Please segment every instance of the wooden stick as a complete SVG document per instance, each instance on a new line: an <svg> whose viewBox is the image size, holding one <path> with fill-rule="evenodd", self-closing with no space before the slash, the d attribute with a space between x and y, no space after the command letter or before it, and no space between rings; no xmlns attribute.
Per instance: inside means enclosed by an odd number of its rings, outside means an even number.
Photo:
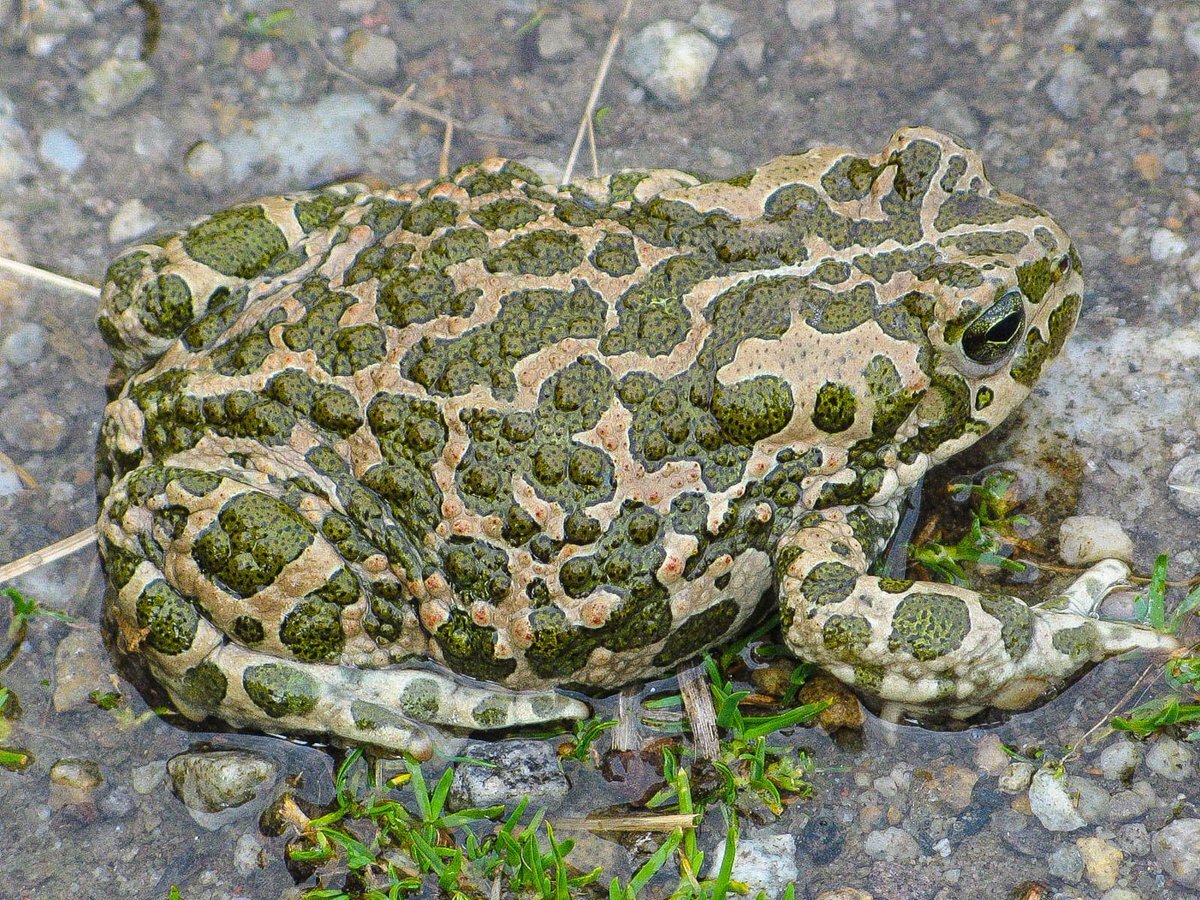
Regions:
<svg viewBox="0 0 1200 900"><path fill-rule="evenodd" d="M669 832L677 828L690 829L696 826L696 815L680 813L663 815L636 815L613 817L564 818L554 822L554 827L559 830L584 830L594 832Z"/></svg>
<svg viewBox="0 0 1200 900"><path fill-rule="evenodd" d="M101 292L99 288L72 278L30 265L6 258L0 256L0 270L7 270L16 274L56 286L79 292L95 299L99 299Z"/></svg>
<svg viewBox="0 0 1200 900"><path fill-rule="evenodd" d="M638 686L628 685L619 692L618 703L617 726L613 729L612 740L612 750L616 752L636 751L641 749L641 741L637 710L639 705L637 701Z"/></svg>
<svg viewBox="0 0 1200 900"><path fill-rule="evenodd" d="M720 758L720 743L717 731L716 714L706 677L701 663L695 661L677 671L677 677L683 702L691 728L696 752L699 758L710 760Z"/></svg>
<svg viewBox="0 0 1200 900"><path fill-rule="evenodd" d="M0 585L94 544L97 538L97 528L93 525L79 532L9 563L0 566Z"/></svg>
<svg viewBox="0 0 1200 900"><path fill-rule="evenodd" d="M571 181L574 169L587 129L617 46L622 35L622 26L629 17L632 9L632 0L625 0L621 11L614 25L604 54L592 85L591 91L582 114L575 138L566 164L559 182L563 186Z"/></svg>

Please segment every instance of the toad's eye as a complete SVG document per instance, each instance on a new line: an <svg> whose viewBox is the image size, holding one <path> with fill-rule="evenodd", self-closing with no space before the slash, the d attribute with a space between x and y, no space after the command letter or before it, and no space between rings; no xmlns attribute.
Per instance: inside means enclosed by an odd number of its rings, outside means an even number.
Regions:
<svg viewBox="0 0 1200 900"><path fill-rule="evenodd" d="M1070 272L1072 268L1072 263L1070 254L1066 254L1057 262L1057 271L1060 277L1064 276Z"/></svg>
<svg viewBox="0 0 1200 900"><path fill-rule="evenodd" d="M976 363L987 365L1002 359L1019 341L1022 335L1025 318L1023 295L1014 289L1005 294L977 317L964 331L961 340L962 349L967 358Z"/></svg>

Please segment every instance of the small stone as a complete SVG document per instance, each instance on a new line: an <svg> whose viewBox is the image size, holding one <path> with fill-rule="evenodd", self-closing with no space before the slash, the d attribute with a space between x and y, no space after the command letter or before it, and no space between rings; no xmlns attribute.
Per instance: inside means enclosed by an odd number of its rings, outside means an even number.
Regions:
<svg viewBox="0 0 1200 900"><path fill-rule="evenodd" d="M27 133L16 117L15 108L7 96L0 92L0 184L12 183L35 173L37 169Z"/></svg>
<svg viewBox="0 0 1200 900"><path fill-rule="evenodd" d="M896 0L846 0L841 6L839 19L842 25L848 27L849 34L856 42L872 46L880 46L890 41L898 34L901 25L898 5Z"/></svg>
<svg viewBox="0 0 1200 900"><path fill-rule="evenodd" d="M1130 88L1143 97L1151 97L1157 99L1163 99L1170 90L1171 80L1168 70L1164 68L1143 68L1133 73L1128 80Z"/></svg>
<svg viewBox="0 0 1200 900"><path fill-rule="evenodd" d="M618 878L623 882L627 881L633 872L631 853L618 842L605 838L587 831L571 832L569 836L574 843L570 857L570 865L580 871L587 872L599 868L603 871L605 879ZM563 834L568 835L564 828Z"/></svg>
<svg viewBox="0 0 1200 900"><path fill-rule="evenodd" d="M155 761L133 768L131 775L131 786L138 794L146 795L157 789L164 779L167 773L166 765L160 761Z"/></svg>
<svg viewBox="0 0 1200 900"><path fill-rule="evenodd" d="M998 779L998 786L1001 791L1010 794L1017 794L1026 791L1030 786L1036 768L1031 763L1023 761L1013 761Z"/></svg>
<svg viewBox="0 0 1200 900"><path fill-rule="evenodd" d="M273 760L261 753L247 750L222 750L218 751L188 751L172 757L166 764L172 783L172 790L187 807L194 820L203 827L215 830L234 818L257 813L267 800L267 793L273 785L279 769Z"/></svg>
<svg viewBox="0 0 1200 900"><path fill-rule="evenodd" d="M1171 879L1186 887L1200 889L1200 818L1179 818L1153 834L1152 845L1155 858Z"/></svg>
<svg viewBox="0 0 1200 900"><path fill-rule="evenodd" d="M80 144L63 128L51 128L43 133L38 145L38 156L45 163L67 174L73 175L78 172L88 156Z"/></svg>
<svg viewBox="0 0 1200 900"><path fill-rule="evenodd" d="M548 16L538 25L537 40L537 51L540 58L547 61L568 61L575 58L585 47L583 39L573 26L571 18L567 15Z"/></svg>
<svg viewBox="0 0 1200 900"><path fill-rule="evenodd" d="M1200 20L1196 20L1185 26L1183 30L1183 40L1186 47L1196 56L1200 57Z"/></svg>
<svg viewBox="0 0 1200 900"><path fill-rule="evenodd" d="M1129 822L1142 816L1157 803L1157 797L1152 786L1146 781L1135 781L1129 790L1118 792L1112 795L1108 817L1111 822Z"/></svg>
<svg viewBox="0 0 1200 900"><path fill-rule="evenodd" d="M1158 262L1176 263L1187 253L1188 247L1187 241L1181 236L1168 228L1158 228L1152 232L1149 246L1151 258Z"/></svg>
<svg viewBox="0 0 1200 900"><path fill-rule="evenodd" d="M830 705L817 715L816 722L830 734L842 729L862 729L866 716L858 697L842 682L824 673L816 673L805 681L797 695L801 704L829 701Z"/></svg>
<svg viewBox="0 0 1200 900"><path fill-rule="evenodd" d="M501 804L514 805L527 796L532 807L558 805L566 795L569 786L560 768L555 749L547 743L529 740L514 740L492 743L479 742L470 744L461 755L495 765L475 765L468 762L457 763L448 801L452 809L483 807Z"/></svg>
<svg viewBox="0 0 1200 900"><path fill-rule="evenodd" d="M1102 775L1105 779L1123 781L1131 778L1134 772L1144 757L1144 752L1141 745L1128 739L1118 739L1103 750L1100 755L1099 766Z"/></svg>
<svg viewBox="0 0 1200 900"><path fill-rule="evenodd" d="M1085 566L1106 559L1112 558L1131 561L1133 552L1133 543L1120 524L1112 519L1100 516L1086 515L1066 517L1061 524L1059 534L1059 555L1064 562L1072 566Z"/></svg>
<svg viewBox="0 0 1200 900"><path fill-rule="evenodd" d="M982 737L976 747L973 756L975 766L987 774L993 776L999 776L1007 770L1011 759L1004 747L1003 743L997 735L989 732Z"/></svg>
<svg viewBox="0 0 1200 900"><path fill-rule="evenodd" d="M1150 748L1146 755L1145 763L1152 772L1170 781L1185 781L1195 777L1195 752L1184 743L1168 737L1160 737Z"/></svg>
<svg viewBox="0 0 1200 900"><path fill-rule="evenodd" d="M0 459L0 499L18 494L25 490L25 484L14 464L6 459Z"/></svg>
<svg viewBox="0 0 1200 900"><path fill-rule="evenodd" d="M979 133L982 127L978 118L971 109L966 100L959 94L946 89L939 89L931 94L928 101L928 124L936 128L965 137L974 137Z"/></svg>
<svg viewBox="0 0 1200 900"><path fill-rule="evenodd" d="M129 787L122 785L118 785L109 790L100 800L99 809L108 818L114 820L126 817L134 810L135 798Z"/></svg>
<svg viewBox="0 0 1200 900"><path fill-rule="evenodd" d="M675 108L687 105L702 92L718 53L716 45L696 29L674 20L661 20L645 27L628 42L623 59L624 68L631 77L646 88L663 104Z"/></svg>
<svg viewBox="0 0 1200 900"><path fill-rule="evenodd" d="M837 889L823 892L818 895L814 900L873 900L873 895L855 888L849 887L845 887Z"/></svg>
<svg viewBox="0 0 1200 900"><path fill-rule="evenodd" d="M793 882L799 877L795 856L796 851L795 838L789 834L738 839L735 848L731 880L747 883L751 897L761 891L772 897L780 890L780 886ZM708 858L710 862L708 878L715 877L720 868L725 852L725 843L723 839Z"/></svg>
<svg viewBox="0 0 1200 900"><path fill-rule="evenodd" d="M1144 152L1134 155L1134 166L1140 177L1149 182L1157 181L1163 175L1163 160L1157 153L1149 152Z"/></svg>
<svg viewBox="0 0 1200 900"><path fill-rule="evenodd" d="M14 398L0 408L0 438L11 448L23 451L41 452L57 450L66 438L67 422L63 417L49 408L44 398L34 392L27 392Z"/></svg>
<svg viewBox="0 0 1200 900"><path fill-rule="evenodd" d="M51 767L49 776L52 783L68 788L81 791L92 791L104 782L99 765L90 759L78 758L63 758L56 761Z"/></svg>
<svg viewBox="0 0 1200 900"><path fill-rule="evenodd" d="M1070 54L1063 59L1046 85L1046 93L1052 105L1064 118L1071 119L1078 118L1083 112L1084 106L1081 94L1086 84L1092 77L1091 69L1079 54Z"/></svg>
<svg viewBox="0 0 1200 900"><path fill-rule="evenodd" d="M934 802L955 813L960 813L968 808L971 804L974 788L979 778L978 774L972 770L961 766L944 765L931 772L919 771L915 773L921 780L915 780L923 794Z"/></svg>
<svg viewBox="0 0 1200 900"><path fill-rule="evenodd" d="M0 354L8 364L14 367L21 367L40 360L45 349L46 333L42 325L32 322L25 322L16 328L0 345Z"/></svg>
<svg viewBox="0 0 1200 900"><path fill-rule="evenodd" d="M140 199L134 198L121 204L110 221L108 231L108 242L113 245L122 245L130 242L151 232L158 224L158 217Z"/></svg>
<svg viewBox="0 0 1200 900"><path fill-rule="evenodd" d="M1096 824L1107 820L1111 807L1111 796L1104 788L1092 780L1078 776L1070 776L1068 780L1068 790L1075 797L1077 810L1082 818L1089 824Z"/></svg>
<svg viewBox="0 0 1200 900"><path fill-rule="evenodd" d="M225 168L225 155L215 144L202 140L193 145L187 153L184 162L184 172L190 178L197 181L211 183L217 181L223 173Z"/></svg>
<svg viewBox="0 0 1200 900"><path fill-rule="evenodd" d="M1090 39L1100 43L1124 45L1129 35L1129 27L1122 4L1117 0L1075 0L1059 18L1051 33L1056 40L1073 40L1078 42Z"/></svg>
<svg viewBox="0 0 1200 900"><path fill-rule="evenodd" d="M888 862L913 862L921 856L920 848L914 837L902 828L890 827L881 831L874 831L868 834L863 844L863 850L868 856Z"/></svg>
<svg viewBox="0 0 1200 900"><path fill-rule="evenodd" d="M1151 844L1148 831L1144 823L1138 822L1123 825L1117 829L1115 841L1125 854L1129 856L1144 856L1151 852Z"/></svg>
<svg viewBox="0 0 1200 900"><path fill-rule="evenodd" d="M111 690L112 665L110 656L105 649L98 628L93 627L75 629L68 632L55 649L54 662L55 668L53 702L55 711L60 713L88 707L91 692L97 690Z"/></svg>
<svg viewBox="0 0 1200 900"><path fill-rule="evenodd" d="M712 2L703 2L690 20L690 24L718 43L725 43L732 37L737 20L737 15L726 7L718 3Z"/></svg>
<svg viewBox="0 0 1200 900"><path fill-rule="evenodd" d="M1174 465L1167 479L1169 493L1173 503L1182 511L1191 515L1200 516L1200 454L1192 454L1181 459Z"/></svg>
<svg viewBox="0 0 1200 900"><path fill-rule="evenodd" d="M734 58L746 73L756 75L762 70L765 60L765 52L766 44L763 35L756 31L751 31L738 38L734 48Z"/></svg>
<svg viewBox="0 0 1200 900"><path fill-rule="evenodd" d="M1049 872L1051 876L1076 885L1083 879L1084 871L1084 862L1082 854L1076 846L1062 846L1051 853L1047 860Z"/></svg>
<svg viewBox="0 0 1200 900"><path fill-rule="evenodd" d="M1115 887L1101 895L1100 900L1142 900L1141 895L1131 890L1120 887Z"/></svg>
<svg viewBox="0 0 1200 900"><path fill-rule="evenodd" d="M837 0L789 0L786 7L786 13L792 27L798 31L807 31L827 24L833 21L837 12Z"/></svg>
<svg viewBox="0 0 1200 900"><path fill-rule="evenodd" d="M1055 832L1068 832L1083 827L1086 823L1076 809L1066 787L1065 778L1057 778L1051 770L1043 768L1034 775L1028 794L1031 811L1047 830Z"/></svg>
<svg viewBox="0 0 1200 900"><path fill-rule="evenodd" d="M254 834L247 833L240 836L235 844L233 858L234 869L243 877L250 876L265 866L265 860L262 847Z"/></svg>
<svg viewBox="0 0 1200 900"><path fill-rule="evenodd" d="M156 74L153 68L140 59L126 59L113 57L106 60L86 74L81 83L81 101L84 111L91 115L99 117L109 116L133 103L156 83Z"/></svg>
<svg viewBox="0 0 1200 900"><path fill-rule="evenodd" d="M1084 874L1087 880L1100 890L1105 891L1115 886L1124 855L1119 848L1103 838L1093 836L1076 839L1076 844L1083 858Z"/></svg>
<svg viewBox="0 0 1200 900"><path fill-rule="evenodd" d="M389 81L399 74L399 49L397 43L390 37L361 29L352 32L347 38L343 46L343 53L348 66L357 74L370 81Z"/></svg>

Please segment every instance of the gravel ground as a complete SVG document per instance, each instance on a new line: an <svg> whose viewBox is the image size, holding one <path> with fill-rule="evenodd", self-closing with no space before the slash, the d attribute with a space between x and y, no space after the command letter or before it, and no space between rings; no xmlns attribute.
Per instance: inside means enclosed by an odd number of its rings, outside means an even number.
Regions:
<svg viewBox="0 0 1200 900"><path fill-rule="evenodd" d="M837 143L873 151L900 124L928 124L956 132L981 150L996 182L1049 208L1080 247L1090 286L1077 336L1011 425L950 466L960 475L1005 460L1027 473L1042 538L1051 548L1064 515L1100 515L1123 524L1142 572L1160 552L1172 553L1172 576L1192 577L1200 566L1200 425L1195 404L1200 363L1200 4L1186 0L1044 2L964 0L770 0L763 2L639 1L600 102L607 111L597 133L601 169L662 164L725 176L806 144ZM337 0L283 4L244 0L163 3L160 30L145 27L147 5L113 0L0 0L0 253L94 283L121 245L243 198L364 174L399 181L436 173L443 135L440 123L389 102L412 86L412 98L456 117L451 165L502 152L559 172L618 3ZM1118 662L1097 669L1057 700L994 728L940 733L868 723L858 741L836 743L811 730L796 737L817 759L814 797L744 831L738 870L749 880L802 873L796 896L903 898L997 897L1041 882L1046 897L1140 900L1200 897L1200 804L1192 745L1166 737L1145 746L1112 736L1087 744L1060 780L1037 770L1036 751L1059 754L1103 718L1145 666ZM164 898L174 882L191 898L277 897L295 890L282 861L282 840L259 834L253 812L276 778L250 779L242 816L191 815L175 794L167 759L205 746L250 754L252 771L302 779L304 796L327 801L330 759L323 751L250 735L194 733L150 717L135 689L115 675L96 631L103 582L91 550L23 577L16 586L75 621L34 618L26 646L3 678L25 711L2 744L29 749L36 761L22 774L0 770L0 896ZM81 529L94 519L93 450L108 365L89 299L0 274L0 560L13 559ZM635 784L607 784L590 767L570 765L563 816L636 797ZM581 841L576 854L617 874L630 863L629 850L598 838ZM87 695L119 687L125 712L100 710ZM709 851L724 834L719 823L701 836Z"/></svg>

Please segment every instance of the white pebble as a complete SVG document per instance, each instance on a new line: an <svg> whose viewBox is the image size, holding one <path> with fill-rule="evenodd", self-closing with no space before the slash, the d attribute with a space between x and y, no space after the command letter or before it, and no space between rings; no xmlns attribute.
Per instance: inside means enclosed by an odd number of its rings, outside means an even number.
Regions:
<svg viewBox="0 0 1200 900"><path fill-rule="evenodd" d="M1179 460L1172 469L1167 480L1169 494L1173 502L1181 511L1194 515L1200 516L1200 454L1192 454Z"/></svg>
<svg viewBox="0 0 1200 900"><path fill-rule="evenodd" d="M73 175L78 172L86 160L87 155L80 144L64 129L53 128L43 133L38 146L38 156L45 163L67 174Z"/></svg>
<svg viewBox="0 0 1200 900"><path fill-rule="evenodd" d="M1182 258L1189 246L1184 238L1167 228L1158 228L1152 233L1149 248L1152 259L1161 262L1174 262Z"/></svg>
<svg viewBox="0 0 1200 900"><path fill-rule="evenodd" d="M674 20L661 20L647 26L631 39L624 54L623 65L629 75L645 87L662 103L671 107L686 106L703 91L719 50L714 43L694 28Z"/></svg>
<svg viewBox="0 0 1200 900"><path fill-rule="evenodd" d="M1130 88L1141 96L1162 99L1170 90L1171 81L1169 72L1164 68L1143 68L1133 73L1128 80Z"/></svg>
<svg viewBox="0 0 1200 900"><path fill-rule="evenodd" d="M1054 832L1069 832L1083 827L1086 823L1076 809L1067 789L1065 778L1056 778L1053 771L1042 768L1034 775L1029 791L1030 806L1033 813L1047 830Z"/></svg>
<svg viewBox="0 0 1200 900"><path fill-rule="evenodd" d="M108 237L110 244L121 245L143 236L155 228L158 223L158 218L140 199L134 198L123 203L117 210L109 224Z"/></svg>
<svg viewBox="0 0 1200 900"><path fill-rule="evenodd" d="M1112 558L1131 561L1133 552L1133 542L1116 520L1100 516L1086 515L1068 517L1062 522L1059 533L1060 557L1066 564L1074 566L1086 565Z"/></svg>

